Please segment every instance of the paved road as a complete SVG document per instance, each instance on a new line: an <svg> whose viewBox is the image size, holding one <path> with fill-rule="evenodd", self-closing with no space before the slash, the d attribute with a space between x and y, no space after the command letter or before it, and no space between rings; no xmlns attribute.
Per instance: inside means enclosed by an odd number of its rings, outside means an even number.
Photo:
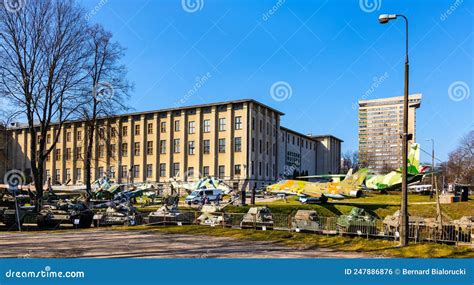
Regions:
<svg viewBox="0 0 474 285"><path fill-rule="evenodd" d="M320 248L305 250L300 250L271 242L259 241L247 241L224 237L218 237L198 236L182 234L171 234L148 231L126 231L106 229L91 229L87 230L69 230L46 233L42 232L16 233L0 233L0 257L29 258L62 258L71 257L94 258L310 258L314 257L343 258L352 258L369 257L361 253L352 253L340 252L329 249Z"/></svg>

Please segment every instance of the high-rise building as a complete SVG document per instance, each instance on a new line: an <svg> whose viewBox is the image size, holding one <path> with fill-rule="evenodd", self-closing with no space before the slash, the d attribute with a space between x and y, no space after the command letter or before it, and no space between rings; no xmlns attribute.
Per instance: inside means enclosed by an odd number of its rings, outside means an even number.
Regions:
<svg viewBox="0 0 474 285"><path fill-rule="evenodd" d="M383 172L401 167L402 165L402 141L401 136L403 129L403 96L371 100L359 100L359 162L361 166L367 167L375 172ZM409 96L408 130L413 136L409 143L416 142L416 109L420 107L422 94L414 94Z"/></svg>
<svg viewBox="0 0 474 285"><path fill-rule="evenodd" d="M317 167L317 146L320 142L312 137L295 132L280 126L280 117L283 113L254 100L239 100L117 115L100 119L94 137L92 167L92 181L108 174L115 182L145 182L167 183L171 177L184 181L193 181L206 176L217 176L235 188L246 188L261 187L293 173L285 173L288 169L315 174ZM50 177L53 183L61 183L80 184L84 182L85 174L84 160L87 144L87 132L84 121L72 121L64 124L60 130L58 125L52 125L46 137L47 147L51 147L56 133L61 131L57 142L45 163L45 177ZM30 136L28 127L18 125L9 129L9 168L23 170L28 177L31 171L30 160ZM336 156L340 154L340 147L333 150L339 152Z"/></svg>

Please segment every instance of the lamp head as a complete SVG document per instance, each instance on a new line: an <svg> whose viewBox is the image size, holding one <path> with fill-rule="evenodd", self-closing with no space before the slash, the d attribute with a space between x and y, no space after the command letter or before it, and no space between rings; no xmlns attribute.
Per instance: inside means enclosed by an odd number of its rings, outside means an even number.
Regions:
<svg viewBox="0 0 474 285"><path fill-rule="evenodd" d="M380 24L384 24L389 22L390 20L395 19L398 17L394 14L381 14L378 19Z"/></svg>

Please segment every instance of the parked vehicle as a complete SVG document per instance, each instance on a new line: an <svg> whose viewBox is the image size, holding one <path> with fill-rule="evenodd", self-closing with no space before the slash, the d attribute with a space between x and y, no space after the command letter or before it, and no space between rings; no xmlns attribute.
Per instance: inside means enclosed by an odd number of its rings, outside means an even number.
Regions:
<svg viewBox="0 0 474 285"><path fill-rule="evenodd" d="M185 201L188 205L204 203L205 196L207 198L209 203L212 202L216 202L219 198L219 202L222 198L224 191L219 189L209 189L211 190L204 189L200 189L194 191L189 195L186 197Z"/></svg>

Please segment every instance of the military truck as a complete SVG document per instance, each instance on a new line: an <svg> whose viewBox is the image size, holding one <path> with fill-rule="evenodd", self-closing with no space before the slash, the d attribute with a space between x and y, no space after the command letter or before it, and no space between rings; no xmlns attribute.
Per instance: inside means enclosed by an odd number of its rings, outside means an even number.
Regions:
<svg viewBox="0 0 474 285"><path fill-rule="evenodd" d="M299 232L300 231L320 231L321 227L318 214L316 211L312 210L298 210L292 220L292 230Z"/></svg>
<svg viewBox="0 0 474 285"><path fill-rule="evenodd" d="M357 235L365 234L369 234L373 235L378 234L376 226L376 221L375 217L370 214L366 210L357 207L353 207L348 215L342 215L338 217L336 224L338 232L342 234L359 234Z"/></svg>
<svg viewBox="0 0 474 285"><path fill-rule="evenodd" d="M244 216L240 224L240 228L252 228L266 230L272 230L274 225L272 213L268 207L264 206L265 207L251 207L247 213Z"/></svg>

